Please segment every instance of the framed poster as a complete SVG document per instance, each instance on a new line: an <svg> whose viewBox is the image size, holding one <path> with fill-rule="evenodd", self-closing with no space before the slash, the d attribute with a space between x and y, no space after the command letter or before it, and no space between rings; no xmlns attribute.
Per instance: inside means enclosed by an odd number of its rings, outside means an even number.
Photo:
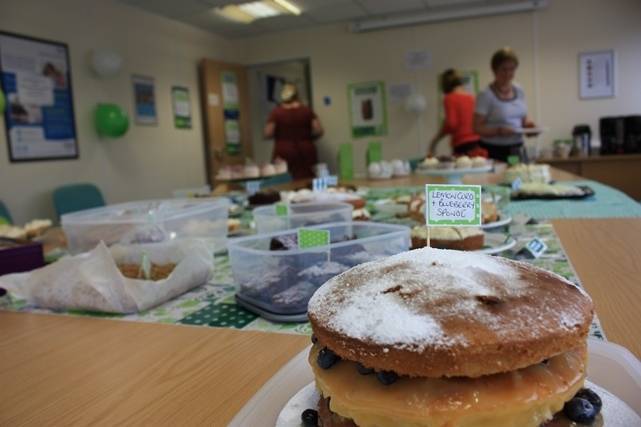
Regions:
<svg viewBox="0 0 641 427"><path fill-rule="evenodd" d="M150 77L136 75L132 75L132 82L134 94L135 112L135 120L137 124L146 125L157 125L157 115L155 99L155 94L154 79Z"/></svg>
<svg viewBox="0 0 641 427"><path fill-rule="evenodd" d="M185 87L174 86L171 90L172 94L172 104L174 119L174 124L177 129L188 129L192 128L190 99L189 94L189 89Z"/></svg>
<svg viewBox="0 0 641 427"><path fill-rule="evenodd" d="M579 54L579 94L581 99L606 98L615 97L615 59L614 50L605 50L607 51L585 52Z"/></svg>
<svg viewBox="0 0 641 427"><path fill-rule="evenodd" d="M69 53L68 46L64 43L40 39L4 32L0 32L0 84L6 97L5 124L10 162L64 159L76 159L79 155L74 114Z"/></svg>
<svg viewBox="0 0 641 427"><path fill-rule="evenodd" d="M237 77L235 73L231 71L222 71L221 75L222 99L225 140L225 149L228 155L239 155L241 152L240 113L240 104Z"/></svg>
<svg viewBox="0 0 641 427"><path fill-rule="evenodd" d="M385 88L385 84L381 81L374 82L358 83L348 85L348 103L350 110L350 123L351 133L353 138L360 138L374 136L382 136L387 134L387 117Z"/></svg>

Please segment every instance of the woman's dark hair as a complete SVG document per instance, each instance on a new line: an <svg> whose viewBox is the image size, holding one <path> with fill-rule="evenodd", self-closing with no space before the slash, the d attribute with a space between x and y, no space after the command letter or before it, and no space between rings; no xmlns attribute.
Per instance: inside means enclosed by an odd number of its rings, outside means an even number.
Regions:
<svg viewBox="0 0 641 427"><path fill-rule="evenodd" d="M494 53L491 59L491 67L494 72L504 63L510 61L514 62L518 67L519 63L518 57L515 52L509 47L505 47L500 49Z"/></svg>
<svg viewBox="0 0 641 427"><path fill-rule="evenodd" d="M448 69L442 73L440 78L440 82L441 88L444 94L447 94L451 92L458 86L463 85L463 79L457 71L453 69Z"/></svg>

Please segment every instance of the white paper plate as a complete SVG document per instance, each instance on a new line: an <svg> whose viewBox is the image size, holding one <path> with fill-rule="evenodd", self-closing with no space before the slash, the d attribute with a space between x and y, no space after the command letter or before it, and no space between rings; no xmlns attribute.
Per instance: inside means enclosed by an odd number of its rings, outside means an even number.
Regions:
<svg viewBox="0 0 641 427"><path fill-rule="evenodd" d="M484 244L484 248L472 252L487 254L497 254L509 249L510 249L516 245L516 240L510 236L506 234L502 233L489 233L485 233Z"/></svg>
<svg viewBox="0 0 641 427"><path fill-rule="evenodd" d="M512 217L508 215L505 216L501 215L500 219L497 221L484 224L481 225L481 228L485 230L497 228L505 226L511 223L512 221Z"/></svg>
<svg viewBox="0 0 641 427"><path fill-rule="evenodd" d="M293 358L270 379L264 385L246 404L228 425L233 427L250 426L256 427L265 426L274 427L281 411L296 394L301 390L300 403L304 393L301 389L313 381L313 375L307 361L309 347ZM641 414L641 363L626 349L616 344L590 339L588 343L589 354L588 371L588 376L592 382L607 390L620 398L638 414ZM606 423L606 427L634 427L640 425L633 422L624 424Z"/></svg>
<svg viewBox="0 0 641 427"><path fill-rule="evenodd" d="M585 385L595 391L603 401L603 407L601 413L606 427L628 427L641 425L641 418L627 405L617 397L603 388L587 380ZM301 414L306 409L312 409L316 408L320 396L313 381L298 391L286 404L282 409L275 423L275 427L301 427Z"/></svg>

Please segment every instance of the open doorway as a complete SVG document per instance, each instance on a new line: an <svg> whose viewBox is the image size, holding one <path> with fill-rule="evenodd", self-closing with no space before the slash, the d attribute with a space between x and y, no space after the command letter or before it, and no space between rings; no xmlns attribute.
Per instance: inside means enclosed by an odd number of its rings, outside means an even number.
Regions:
<svg viewBox="0 0 641 427"><path fill-rule="evenodd" d="M292 83L296 85L298 90L300 101L312 109L312 100L310 70L310 59L302 58L263 64L252 65L248 67L248 75L251 104L251 124L254 160L259 164L271 161L271 157L273 146L273 141L263 139L263 128L272 109L277 106L280 100L280 91L284 83Z"/></svg>

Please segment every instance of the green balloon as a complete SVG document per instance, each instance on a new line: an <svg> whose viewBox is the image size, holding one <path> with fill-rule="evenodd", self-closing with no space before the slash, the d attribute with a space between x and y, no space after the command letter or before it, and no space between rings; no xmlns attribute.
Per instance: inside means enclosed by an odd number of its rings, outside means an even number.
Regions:
<svg viewBox="0 0 641 427"><path fill-rule="evenodd" d="M1 90L0 93L0 114L4 113L6 104L6 100L3 92Z"/></svg>
<svg viewBox="0 0 641 427"><path fill-rule="evenodd" d="M105 137L116 138L123 136L127 132L129 125L129 120L126 112L116 104L98 104L95 113L95 126L98 134Z"/></svg>

